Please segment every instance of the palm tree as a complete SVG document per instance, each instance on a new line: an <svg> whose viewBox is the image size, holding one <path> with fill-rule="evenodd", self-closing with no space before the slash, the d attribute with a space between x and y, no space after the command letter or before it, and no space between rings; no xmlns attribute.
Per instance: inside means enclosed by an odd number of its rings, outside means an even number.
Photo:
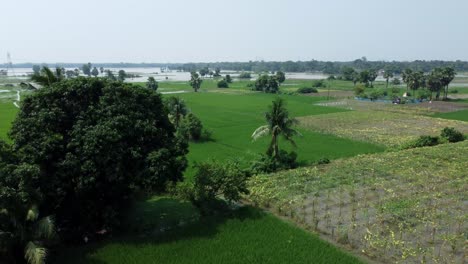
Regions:
<svg viewBox="0 0 468 264"><path fill-rule="evenodd" d="M166 105L165 103L168 112L169 118L172 122L177 129L179 127L180 121L188 112L188 110L184 101L184 100L178 97L174 96L167 98Z"/></svg>
<svg viewBox="0 0 468 264"><path fill-rule="evenodd" d="M60 68L56 68L55 72L54 72L47 67L45 65L39 72L34 73L31 77L31 81L41 85L44 86L49 86L55 83L59 82L65 78L63 70Z"/></svg>
<svg viewBox="0 0 468 264"><path fill-rule="evenodd" d="M192 72L191 75L191 79L189 83L190 85L194 90L196 92L199 90L203 81L199 76L199 74L195 72ZM204 76L203 73L202 76Z"/></svg>
<svg viewBox="0 0 468 264"><path fill-rule="evenodd" d="M454 78L456 74L454 69L451 67L446 67L441 70L442 72L442 81L444 88L444 100L447 100L449 85L450 83Z"/></svg>
<svg viewBox="0 0 468 264"><path fill-rule="evenodd" d="M0 230L0 245L9 245L13 254L13 258L23 258L30 264L43 264L47 255L47 250L44 245L53 238L55 234L55 225L52 217L49 216L39 219L39 213L37 207L33 205L25 212L21 210L15 210L16 212L9 211L5 209L0 210L0 214L5 218L9 219L8 230Z"/></svg>
<svg viewBox="0 0 468 264"><path fill-rule="evenodd" d="M265 114L267 125L261 126L255 130L251 136L253 140L257 140L259 138L267 135L271 135L271 140L266 154L277 159L279 158L279 146L278 142L280 136L284 136L282 137L289 142L294 146L296 146L295 141L291 138L295 135L302 135L291 127L299 122L295 119L289 117L289 114L285 106L285 102L280 98L276 98L272 103L269 109Z"/></svg>
<svg viewBox="0 0 468 264"><path fill-rule="evenodd" d="M393 78L394 75L393 74L390 70L385 70L384 74L383 75L383 76L386 80L386 89L388 89L388 85L390 77L391 78Z"/></svg>
<svg viewBox="0 0 468 264"><path fill-rule="evenodd" d="M158 83L155 79L155 78L151 76L151 77L148 78L146 85L147 88L153 90L157 90L158 88Z"/></svg>
<svg viewBox="0 0 468 264"><path fill-rule="evenodd" d="M407 91L408 93L408 88L409 88L408 84L410 80L410 78L412 74L413 73L411 69L408 68L404 70L402 74L402 78L403 82L405 82L407 87Z"/></svg>

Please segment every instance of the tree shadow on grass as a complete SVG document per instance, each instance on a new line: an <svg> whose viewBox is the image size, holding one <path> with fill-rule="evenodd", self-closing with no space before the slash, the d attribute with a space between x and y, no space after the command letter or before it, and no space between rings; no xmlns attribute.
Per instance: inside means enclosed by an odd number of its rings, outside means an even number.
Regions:
<svg viewBox="0 0 468 264"><path fill-rule="evenodd" d="M190 203L182 202L172 198L166 197L160 197L136 204L133 211L129 213L128 218L124 220L124 225L127 225L126 230L100 241L73 247L69 246L58 249L55 258L52 259L52 263L88 263L99 264L108 263L93 256L94 253L105 247L113 244L126 245L133 247L150 244L154 246L172 243L172 242L202 238L211 238L215 236L219 233L219 227L229 220L235 219L241 221L259 219L265 216L264 212L249 206L241 207L231 211L208 216L200 216L198 212Z"/></svg>

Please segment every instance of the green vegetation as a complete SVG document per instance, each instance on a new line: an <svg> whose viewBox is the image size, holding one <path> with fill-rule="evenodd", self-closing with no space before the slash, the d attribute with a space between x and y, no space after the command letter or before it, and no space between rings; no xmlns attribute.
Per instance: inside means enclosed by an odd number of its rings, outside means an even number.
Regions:
<svg viewBox="0 0 468 264"><path fill-rule="evenodd" d="M7 174L14 175L15 181L7 181L3 187L13 191L30 193L30 197L20 197L23 203L37 204L44 214L55 216L57 226L62 230L68 230L66 234L61 232L61 236L75 238L93 230L118 227L120 213L125 209L125 204L137 194L152 193L165 190L167 184L181 180L186 164L187 145L175 137L174 129L163 109L162 97L153 90L136 87L132 85L95 78L77 78L56 83L49 87L40 89L24 99L18 117L14 122L11 132L14 143L14 151L18 153L18 158L10 161ZM8 205L0 204L0 208L9 209Z"/></svg>
<svg viewBox="0 0 468 264"><path fill-rule="evenodd" d="M339 136L384 145L390 147L398 147L423 135L439 135L441 130L446 127L454 127L458 130L464 133L468 133L468 123L460 121L439 119L425 116L417 115L417 109L407 108L414 112L402 113L395 113L384 111L386 108L369 111L362 111L346 112L304 117L298 118L302 127L316 131L321 131L324 133L330 133Z"/></svg>
<svg viewBox="0 0 468 264"><path fill-rule="evenodd" d="M0 140L3 140L10 141L7 135L11 127L13 121L19 109L15 107L11 101L0 101Z"/></svg>
<svg viewBox="0 0 468 264"><path fill-rule="evenodd" d="M233 202L237 202L241 199L241 195L249 193L246 186L246 181L250 176L250 171L241 168L239 162L230 161L226 161L222 163L218 163L212 160L195 164L197 170L196 174L191 179L187 179L177 185L177 192L183 199L189 201L200 210L201 215L211 214L224 211L228 211L227 208Z"/></svg>
<svg viewBox="0 0 468 264"><path fill-rule="evenodd" d="M141 263L149 262L176 263L200 262L209 263L267 262L272 263L355 263L359 261L311 235L253 207L237 204L241 197L294 221L306 229L323 234L329 239L381 261L394 262L459 262L462 258L466 213L465 188L468 183L463 161L468 153L467 142L455 143L468 132L468 122L435 118L455 114L462 121L467 112L431 115L442 105L459 109L464 106L449 102L415 105L392 105L349 100L329 101L329 97L352 98L355 87L370 98L401 95L406 89L395 84L388 86L395 69L385 69L386 82L375 82L376 68L343 68L343 74L327 80L287 80L282 72L263 74L257 81L221 79L221 69L205 66L187 82L144 82L137 90L133 85L106 81L100 78L76 78L74 73L64 78L62 70L48 71L36 67L35 72L48 88L35 91L31 97L22 97L22 109L12 131L15 148L3 143L0 155L0 230L16 235L21 233L8 224L33 217L18 228L28 231L15 246L20 259L24 254L24 246L30 239L38 242L28 247L31 257L44 258L43 248L55 248L50 240L54 227L45 225L48 236L35 236L36 225L47 215L55 215L60 238L68 238L74 242L88 240L86 245L56 247L48 260L58 263ZM431 79L419 71L406 71L405 80L415 97L430 96L424 86L447 95L452 71L434 69ZM4 137L17 110L9 100L1 104L0 137ZM305 87L317 88L315 96L297 96ZM465 88L458 88L449 97L463 101ZM161 92L186 91L177 97L155 94L156 89ZM179 199L157 196L145 201L145 197L156 195L164 190ZM10 241L0 235L0 254ZM326 72L332 73L337 70L334 63L325 63ZM17 89L10 85L6 94L13 100ZM273 174L253 174L312 165ZM400 151L401 145L413 144L420 148ZM88 63L90 75L97 76L97 68ZM155 129L145 118L157 120ZM167 131L167 137L153 139L162 132ZM278 94L252 92L251 88L274 93ZM290 143L297 130L302 135ZM121 80L129 76L124 72L118 76ZM47 103L38 100L45 95ZM162 150L151 151L155 145ZM274 106L265 114L272 101Z"/></svg>
<svg viewBox="0 0 468 264"><path fill-rule="evenodd" d="M439 118L443 118L445 119L456 120L464 121L468 122L468 109L464 110L462 110L453 112L445 113L438 113L432 116Z"/></svg>
<svg viewBox="0 0 468 264"><path fill-rule="evenodd" d="M252 143L251 138L252 132L264 123L264 115L266 108L277 96L262 93L236 94L204 93L202 94L186 93L180 95L185 101L189 109L200 118L205 128L212 132L212 140L205 142L194 142L190 144L188 158L191 163L205 160L213 156L220 161L234 157L242 159L245 164L257 157L260 153L264 153L270 141L265 137ZM382 147L367 143L359 142L303 129L298 130L303 136L295 139L298 147L294 149L297 153L299 162L307 164L325 157L331 159L353 156L362 153L370 153L382 151ZM323 98L281 95L279 97L284 99L287 103L290 116L294 117L310 115L319 115L347 111L342 109L313 105ZM284 140L280 139L279 146L290 152L292 148ZM187 173L192 174L193 170L189 167Z"/></svg>
<svg viewBox="0 0 468 264"><path fill-rule="evenodd" d="M307 93L316 93L318 92L316 88L312 87L302 87L298 89L297 92L300 93L306 94Z"/></svg>
<svg viewBox="0 0 468 264"><path fill-rule="evenodd" d="M359 260L346 254L315 236L280 220L273 216L251 207L243 207L227 215L212 216L201 219L193 206L168 198L156 198L137 204L135 211L131 214L132 220L127 226L146 232L129 234L84 246L64 249L60 250L60 254L53 263L126 263L244 263L361 263ZM175 228L178 224L183 226Z"/></svg>
<svg viewBox="0 0 468 264"><path fill-rule="evenodd" d="M466 158L468 154L468 141L456 143L401 151L358 156L352 158L336 160L326 165L285 171L274 174L253 176L249 182L249 189L251 193L248 197L253 203L270 209L293 220L308 229L315 230L342 244L355 248L369 256L383 262L423 263L428 260L444 263L462 263L464 258L464 245L466 237L466 187L468 183L468 174L466 170Z"/></svg>

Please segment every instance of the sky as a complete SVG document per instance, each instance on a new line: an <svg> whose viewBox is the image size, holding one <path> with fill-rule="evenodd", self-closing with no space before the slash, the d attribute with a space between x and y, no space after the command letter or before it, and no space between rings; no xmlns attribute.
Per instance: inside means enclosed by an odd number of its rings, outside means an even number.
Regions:
<svg viewBox="0 0 468 264"><path fill-rule="evenodd" d="M195 1L183 0L80 0L76 1L50 0L3 0L0 5L0 63L6 62L6 54L10 51L13 63L32 62L36 63L73 62L154 62L167 63L265 60L270 61L303 60L348 61L366 56L368 60L468 60L468 21L466 15L468 8L468 0L394 0L390 1L376 0L244 0L224 1L201 0Z"/></svg>

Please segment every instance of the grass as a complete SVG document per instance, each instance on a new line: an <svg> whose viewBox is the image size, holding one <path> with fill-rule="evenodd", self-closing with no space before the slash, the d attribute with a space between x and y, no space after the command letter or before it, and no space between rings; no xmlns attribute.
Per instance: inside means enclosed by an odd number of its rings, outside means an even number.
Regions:
<svg viewBox="0 0 468 264"><path fill-rule="evenodd" d="M212 158L223 160L230 158L237 158L242 160L246 163L265 151L270 140L266 137L255 142L251 141L251 135L256 128L265 124L264 115L275 96L261 93L237 94L201 93L188 93L178 95L185 100L190 110L202 120L204 127L213 132L213 140L207 142L191 143L188 157L191 163ZM358 154L379 152L385 149L373 144L355 141L304 129L299 129L304 136L295 138L298 148L294 150L298 153L298 158L304 165L325 157L332 159L353 156ZM297 116L319 115L347 111L343 109L313 105L324 98L300 96L290 96L284 95L280 96L286 100L290 115ZM288 142L280 141L280 147L289 150L293 149ZM188 175L194 172L189 168Z"/></svg>
<svg viewBox="0 0 468 264"><path fill-rule="evenodd" d="M439 118L454 120L457 120L464 121L468 122L468 109L464 110L446 113L438 113L432 116Z"/></svg>
<svg viewBox="0 0 468 264"><path fill-rule="evenodd" d="M466 158L468 154L468 140L464 142L402 151L363 155L351 158L337 160L327 165L299 169L281 172L274 174L253 176L249 184L251 192L249 199L253 202L287 217L306 227L327 235L339 243L353 247L380 262L389 263L419 263L431 260L435 263L463 263L464 244L466 239L468 209L466 188L468 184L468 174L466 170Z"/></svg>
<svg viewBox="0 0 468 264"><path fill-rule="evenodd" d="M10 143L10 139L6 136L11 127L11 125L15 117L18 110L13 104L12 102L6 101L0 101L0 139L5 140Z"/></svg>
<svg viewBox="0 0 468 264"><path fill-rule="evenodd" d="M191 205L168 198L159 197L140 204L133 216L138 216L149 222L154 221L159 228L155 230L129 234L79 247L62 249L58 257L54 259L53 263L127 263L233 263L362 263L356 258L351 256L313 235L278 219L272 215L251 207L243 207L228 215L196 219L196 211ZM169 230L161 232L161 223L157 223L161 218L170 219L175 224L180 223L181 219L185 219L186 224L171 228L164 226Z"/></svg>

